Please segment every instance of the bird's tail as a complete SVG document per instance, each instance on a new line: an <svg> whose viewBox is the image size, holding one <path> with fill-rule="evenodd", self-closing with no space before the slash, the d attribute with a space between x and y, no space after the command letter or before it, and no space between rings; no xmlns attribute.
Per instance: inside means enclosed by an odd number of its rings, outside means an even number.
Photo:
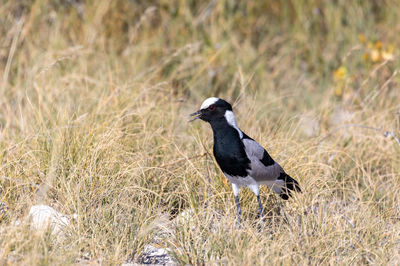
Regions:
<svg viewBox="0 0 400 266"><path fill-rule="evenodd" d="M278 180L283 181L283 186L281 187L279 195L282 199L287 200L291 194L292 191L301 192L300 186L299 185L297 181L288 175L286 173L282 172L279 177Z"/></svg>

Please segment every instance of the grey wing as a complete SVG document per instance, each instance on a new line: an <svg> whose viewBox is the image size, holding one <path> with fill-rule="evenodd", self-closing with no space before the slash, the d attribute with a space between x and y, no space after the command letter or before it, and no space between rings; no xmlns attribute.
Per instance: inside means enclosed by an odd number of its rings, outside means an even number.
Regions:
<svg viewBox="0 0 400 266"><path fill-rule="evenodd" d="M249 173L249 175L255 179L258 183L269 185L278 179L281 173L284 172L280 165L273 160L265 149L255 141L250 138L246 138L242 140L245 147L246 154L251 162Z"/></svg>

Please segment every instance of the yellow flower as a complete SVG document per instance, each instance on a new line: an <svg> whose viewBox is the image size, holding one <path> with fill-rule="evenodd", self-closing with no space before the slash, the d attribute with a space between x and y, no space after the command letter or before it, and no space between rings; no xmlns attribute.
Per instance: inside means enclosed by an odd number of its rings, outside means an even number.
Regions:
<svg viewBox="0 0 400 266"><path fill-rule="evenodd" d="M382 42L378 41L376 41L374 45L374 48L380 50L381 50L383 46Z"/></svg>
<svg viewBox="0 0 400 266"><path fill-rule="evenodd" d="M394 56L392 55L394 54L384 51L382 53L382 58L385 60L393 60Z"/></svg>
<svg viewBox="0 0 400 266"><path fill-rule="evenodd" d="M366 53L363 53L362 57L363 61L368 61L370 57L369 58L369 53L365 52Z"/></svg>
<svg viewBox="0 0 400 266"><path fill-rule="evenodd" d="M367 39L366 38L364 34L359 34L358 37L360 42L364 44L365 44Z"/></svg>
<svg viewBox="0 0 400 266"><path fill-rule="evenodd" d="M381 59L380 53L377 49L373 49L370 53L370 55L372 62L374 62L375 63L380 61Z"/></svg>
<svg viewBox="0 0 400 266"><path fill-rule="evenodd" d="M394 56L394 45L392 44L390 44L387 49L383 50L382 53L382 58L385 60L393 60Z"/></svg>
<svg viewBox="0 0 400 266"><path fill-rule="evenodd" d="M334 70L333 75L334 79L337 80L343 79L346 75L347 74L347 70L346 67L342 66L338 68L339 69Z"/></svg>

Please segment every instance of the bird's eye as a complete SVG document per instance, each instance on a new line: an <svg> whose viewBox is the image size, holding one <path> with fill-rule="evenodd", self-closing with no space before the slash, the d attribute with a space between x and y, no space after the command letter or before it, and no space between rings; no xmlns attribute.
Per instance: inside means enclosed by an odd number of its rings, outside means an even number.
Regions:
<svg viewBox="0 0 400 266"><path fill-rule="evenodd" d="M215 109L215 105L210 105L208 109L212 111Z"/></svg>

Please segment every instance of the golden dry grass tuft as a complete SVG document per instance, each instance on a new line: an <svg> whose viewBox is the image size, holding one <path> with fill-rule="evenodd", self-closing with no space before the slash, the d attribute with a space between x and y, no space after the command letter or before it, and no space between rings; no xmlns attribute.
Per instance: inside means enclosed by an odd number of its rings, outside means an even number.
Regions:
<svg viewBox="0 0 400 266"><path fill-rule="evenodd" d="M37 0L33 1L3 1L0 13L0 201L9 210L0 212L0 264L28 265L89 263L118 264L128 260L139 262L145 246L149 244L167 248L179 264L260 264L384 264L400 264L400 142L400 93L399 60L400 44L399 3L395 1L249 1L96 1ZM235 205L231 189L213 159L211 130L203 123L187 124L187 114L196 110L204 99L211 96L218 96L233 102L239 126L249 135L258 140L287 171L300 182L304 192L285 203L264 187L261 194L270 219L263 227L257 224L257 205L255 197L245 189L240 194L243 210L243 227L235 228ZM30 206L41 203L46 204L67 215L78 214L61 238L47 232L33 232L26 220Z"/></svg>

